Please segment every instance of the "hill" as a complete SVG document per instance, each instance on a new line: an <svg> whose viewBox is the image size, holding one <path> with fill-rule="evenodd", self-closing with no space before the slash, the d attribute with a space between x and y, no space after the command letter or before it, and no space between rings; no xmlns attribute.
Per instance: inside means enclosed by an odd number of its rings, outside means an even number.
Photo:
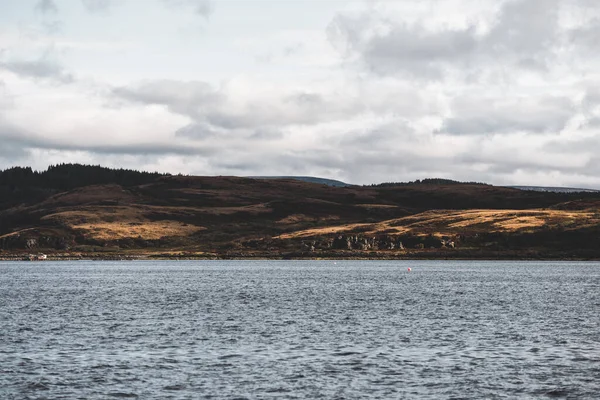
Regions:
<svg viewBox="0 0 600 400"><path fill-rule="evenodd" d="M509 187L524 190L540 191L547 192L569 193L586 192L600 192L600 190L585 188L558 187L531 186L506 186Z"/></svg>
<svg viewBox="0 0 600 400"><path fill-rule="evenodd" d="M320 178L316 177L302 176L251 176L248 178L261 179L289 179L312 183L323 184L329 186L338 187L342 187L351 186L351 185L341 181L330 179Z"/></svg>
<svg viewBox="0 0 600 400"><path fill-rule="evenodd" d="M42 252L55 256L116 258L140 256L187 257L347 257L396 258L400 257L525 258L600 258L600 193L563 193L528 191L482 184L424 180L410 183L339 187L285 178L260 179L232 177L173 176L103 168L95 166L65 165L38 174L25 169L0 172L0 258L20 257L24 254ZM19 174L25 175L24 179L13 178Z"/></svg>

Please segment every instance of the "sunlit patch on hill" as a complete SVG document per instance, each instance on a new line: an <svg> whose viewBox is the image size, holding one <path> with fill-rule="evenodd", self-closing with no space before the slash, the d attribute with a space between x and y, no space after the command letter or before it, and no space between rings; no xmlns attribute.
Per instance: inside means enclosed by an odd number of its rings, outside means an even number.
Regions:
<svg viewBox="0 0 600 400"><path fill-rule="evenodd" d="M206 228L185 224L180 222L164 220L166 221L142 222L104 222L73 225L72 228L85 234L96 240L115 240L127 238L139 238L147 240L155 240L167 236L187 236Z"/></svg>
<svg viewBox="0 0 600 400"><path fill-rule="evenodd" d="M303 230L282 234L278 238L284 239L303 238L342 233L360 233L366 235L391 234L414 234L419 235L432 234L441 236L477 232L513 232L527 230L534 230L544 227L548 228L557 227L587 227L600 224L600 213L593 211L532 210L433 210L401 218L366 224L344 224Z"/></svg>

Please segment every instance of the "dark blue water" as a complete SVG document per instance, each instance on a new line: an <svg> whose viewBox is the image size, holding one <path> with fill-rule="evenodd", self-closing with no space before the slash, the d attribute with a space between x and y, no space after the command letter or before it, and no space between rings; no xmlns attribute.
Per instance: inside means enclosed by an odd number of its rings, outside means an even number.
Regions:
<svg viewBox="0 0 600 400"><path fill-rule="evenodd" d="M0 263L0 398L5 399L138 397L142 399L193 398L410 398L419 399L472 398L555 398L598 399L600 395L600 263L498 262L261 261L165 262L80 262Z"/></svg>

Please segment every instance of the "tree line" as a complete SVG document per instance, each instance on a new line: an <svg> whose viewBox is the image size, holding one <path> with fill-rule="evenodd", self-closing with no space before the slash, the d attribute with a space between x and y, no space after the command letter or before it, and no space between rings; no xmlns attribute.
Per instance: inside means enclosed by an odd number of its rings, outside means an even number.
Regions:
<svg viewBox="0 0 600 400"><path fill-rule="evenodd" d="M29 187L35 187L45 189L69 190L83 186L101 184L117 184L123 186L134 186L154 182L158 177L170 175L153 172L146 172L127 169L115 169L93 165L63 163L56 165L50 165L46 171L35 171L30 167L14 167L0 171L0 185L11 189Z"/></svg>
<svg viewBox="0 0 600 400"><path fill-rule="evenodd" d="M427 178L423 179L418 179L413 181L405 182L387 182L376 184L366 185L372 187L388 187L399 186L422 185L458 185L462 184L481 185L489 185L485 183L479 182L463 182L449 179L439 178Z"/></svg>

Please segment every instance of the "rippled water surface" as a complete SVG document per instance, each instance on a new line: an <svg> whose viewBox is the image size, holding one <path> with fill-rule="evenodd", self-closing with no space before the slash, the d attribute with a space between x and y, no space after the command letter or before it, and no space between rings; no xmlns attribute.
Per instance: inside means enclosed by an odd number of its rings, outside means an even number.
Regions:
<svg viewBox="0 0 600 400"><path fill-rule="evenodd" d="M499 262L263 261L226 261L162 262L82 262L0 263L0 399L137 397L145 399L190 398L498 398L600 398L600 263Z"/></svg>

